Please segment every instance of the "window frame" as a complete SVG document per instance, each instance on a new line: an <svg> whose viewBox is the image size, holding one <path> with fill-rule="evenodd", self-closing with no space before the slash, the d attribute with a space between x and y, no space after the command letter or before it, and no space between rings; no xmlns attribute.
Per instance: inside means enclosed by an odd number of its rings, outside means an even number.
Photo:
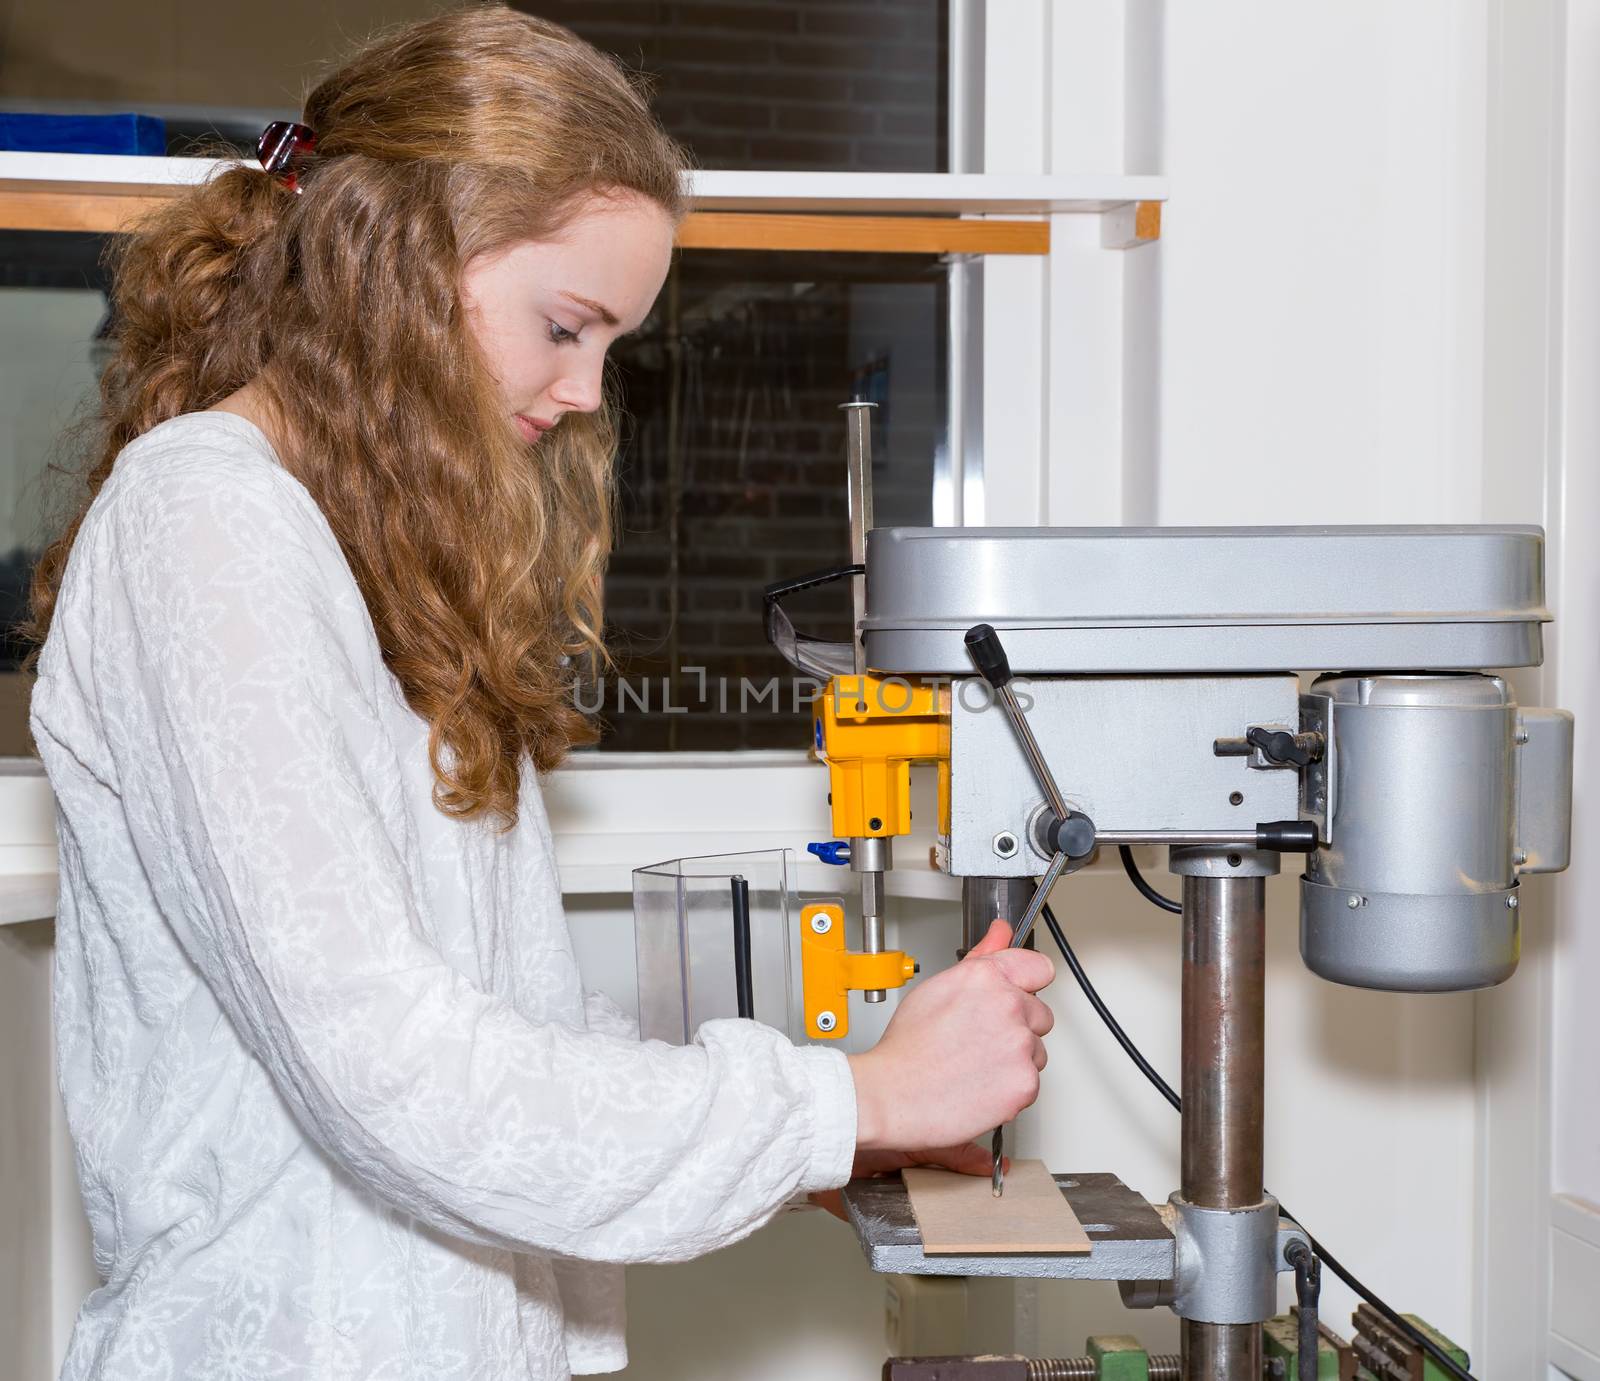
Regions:
<svg viewBox="0 0 1600 1381"><path fill-rule="evenodd" d="M959 238L985 231L1015 234L1014 222L1043 228L1048 240L1025 251L948 246L950 438L935 463L934 522L938 525L1091 525L1129 521L1129 473L1153 439L1136 419L1154 405L1153 351L1137 350L1156 255L1120 253L1157 241L1167 184L1160 174L1125 172L1157 100L1154 65L1129 60L1158 41L1140 5L1056 6L1045 0L950 0L950 168L944 174L696 170L688 181L693 213L748 237L758 217L828 235L830 223L859 237L866 221L923 234L935 216ZM209 176L220 160L0 152L0 228L107 230L125 224L161 198ZM680 752L629 754L631 770L681 770L698 780ZM771 750L730 750L722 759L750 756L777 767Z"/></svg>

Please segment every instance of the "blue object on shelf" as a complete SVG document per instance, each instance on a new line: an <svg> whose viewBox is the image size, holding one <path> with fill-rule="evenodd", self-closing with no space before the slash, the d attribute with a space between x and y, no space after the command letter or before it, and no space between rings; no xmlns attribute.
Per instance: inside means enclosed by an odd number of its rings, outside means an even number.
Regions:
<svg viewBox="0 0 1600 1381"><path fill-rule="evenodd" d="M807 844L807 850L825 863L837 866L843 866L849 862L850 854L849 841L839 840L822 842L812 842Z"/></svg>
<svg viewBox="0 0 1600 1381"><path fill-rule="evenodd" d="M135 114L90 115L25 113L0 111L0 149L18 151L124 155L165 156L166 140L164 121L159 118Z"/></svg>

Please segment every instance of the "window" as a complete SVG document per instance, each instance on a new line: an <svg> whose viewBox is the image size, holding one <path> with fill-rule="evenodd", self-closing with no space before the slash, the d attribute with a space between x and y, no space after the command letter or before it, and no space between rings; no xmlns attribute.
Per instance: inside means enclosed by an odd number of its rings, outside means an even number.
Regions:
<svg viewBox="0 0 1600 1381"><path fill-rule="evenodd" d="M48 469L72 448L71 428L92 405L97 386L97 342L106 318L105 282L100 257L105 237L98 235L0 231L0 417L6 420L0 431L0 670L15 671L26 650L16 635L16 626L26 615L28 586L33 565L60 519ZM0 753L10 752L11 732L0 730Z"/></svg>
<svg viewBox="0 0 1600 1381"><path fill-rule="evenodd" d="M621 457L622 523L607 585L608 639L619 661L616 675L585 692L604 724L601 750L706 749L802 746L809 740L806 689L765 641L761 591L773 579L845 563L849 558L841 404L853 396L875 401L873 478L876 521L924 525L933 520L934 453L947 439L947 269L937 256L690 251L682 255L644 336L615 359L634 429ZM659 118L706 169L943 172L948 164L947 0L851 0L799 5L760 0L542 0L524 7L570 28L648 78ZM807 631L842 640L848 636L848 589L835 586L796 605L813 611Z"/></svg>
<svg viewBox="0 0 1600 1381"><path fill-rule="evenodd" d="M608 642L619 662L615 673L582 693L603 724L602 750L652 750L794 746L805 743L809 689L766 643L761 590L772 581L849 561L841 403L854 395L873 401L874 506L880 524L930 524L936 451L945 443L948 417L945 335L949 267L935 255L690 250L681 254L645 327L613 352L614 383L628 411L618 468L620 531L607 583ZM95 406L97 340L106 327L105 235L0 232L0 414L14 419L0 451L0 483L7 492L0 538L0 617L7 631L4 666L16 670L26 650L13 631L25 613L31 567L62 516L50 464L81 464L83 439L72 430ZM848 637L846 592L837 586L795 600L808 631L837 640Z"/></svg>
<svg viewBox="0 0 1600 1381"><path fill-rule="evenodd" d="M947 267L935 256L690 250L682 254L644 330L613 353L617 377L631 420L620 460L621 526L607 586L608 629L619 661L618 675L585 693L607 724L602 749L793 747L806 743L809 709L793 695L789 667L766 645L761 588L773 581L849 561L843 418L838 406L854 395L874 401L873 464L875 516L879 524L930 524L935 457L948 427L945 345ZM848 589L839 585L795 607L814 610L806 630L836 639L848 638ZM782 693L735 714L745 683L761 686L780 677Z"/></svg>
<svg viewBox="0 0 1600 1381"><path fill-rule="evenodd" d="M617 350L616 377L633 420L620 454L621 524L607 600L621 676L597 708L607 723L602 749L803 746L805 708L724 714L715 681L788 676L763 639L759 590L770 580L843 562L847 537L841 403L857 393L881 404L873 432L877 522L1116 522L1129 500L1119 461L1153 444L1139 406L1152 384L1127 353L1155 303L1152 258L1103 252L1150 242L1159 218L1160 178L1119 173L1149 120L1141 105L1118 106L1123 31L1036 0L1001 7L972 0L702 0L554 0L529 7L571 25L655 83L657 109L699 161L681 255L644 334ZM347 0L262 42L217 11L186 36L181 62L137 60L148 34L87 33L41 10L23 47L0 55L0 88L8 105L94 102L92 72L112 61L123 76L118 103L169 116L169 134L215 128L249 143L264 116L290 113L315 61L371 27L412 17L403 4L376 15ZM0 152L0 226L109 230L207 168L199 159L119 160ZM844 636L845 601L837 587L797 598L795 621L822 637ZM78 67L42 62L65 43ZM1008 133L986 142L987 121ZM622 681L634 692L616 711ZM1053 70L1081 78L1052 84Z"/></svg>

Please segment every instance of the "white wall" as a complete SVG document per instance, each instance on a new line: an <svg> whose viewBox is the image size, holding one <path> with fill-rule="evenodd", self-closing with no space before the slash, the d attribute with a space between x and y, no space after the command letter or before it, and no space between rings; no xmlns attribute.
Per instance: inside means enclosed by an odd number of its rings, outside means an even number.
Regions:
<svg viewBox="0 0 1600 1381"><path fill-rule="evenodd" d="M1549 1031L1551 1180L1557 1222L1552 1233L1551 1359L1573 1377L1600 1378L1600 1143L1600 1085L1593 1054L1600 1045L1600 1006L1594 1002L1595 976L1600 973L1600 935L1593 916L1599 866L1589 845L1599 827L1594 785L1600 766L1600 740L1592 716L1600 698L1600 644L1595 637L1600 601L1593 526L1600 509L1600 349L1600 262L1595 255L1593 226L1600 211L1600 100L1592 77L1600 57L1600 8L1591 2L1556 6L1527 65L1529 83L1550 92L1565 121L1550 144L1555 158L1538 169L1552 186L1540 190L1559 230L1547 238L1551 255L1534 259L1528 272L1548 275L1544 298L1553 304L1546 327L1549 387L1545 394L1552 449L1560 460L1547 474L1547 501L1564 534L1553 592L1562 616L1547 680L1559 702L1590 709L1577 734L1574 791L1575 863L1569 873L1553 881L1559 925L1549 970L1549 1017L1533 1024Z"/></svg>
<svg viewBox="0 0 1600 1381"><path fill-rule="evenodd" d="M1497 520L1481 503L1479 417L1482 324L1483 7L1446 1L1283 7L1237 2L1168 8L1165 158L1173 189L1160 248L1160 455L1150 483L1159 523L1419 523ZM1269 1013L1268 1182L1348 1266L1397 1305L1474 1345L1475 1084L1472 998L1370 995L1312 977L1296 956L1296 899L1286 881L1276 889ZM1325 1312L1336 1328L1347 1322L1356 1300L1325 1272ZM1176 984L1170 976L1155 1005L1176 1027ZM1425 1240L1435 1253L1424 1263L1414 1245Z"/></svg>
<svg viewBox="0 0 1600 1381"><path fill-rule="evenodd" d="M1046 509L1056 523L1547 522L1552 590L1568 656L1578 640L1588 681L1563 674L1564 701L1584 719L1596 711L1589 604L1595 582L1591 540L1565 547L1561 494L1589 496L1592 479L1560 470L1551 423L1559 196L1550 170L1562 136L1562 6L1429 0L1277 6L1257 0L1164 6L1159 138L1145 127L1138 61L1120 103L1096 81L1056 94L1055 145L1094 159L1117 137L1129 170L1146 166L1154 143L1171 191L1160 244L1109 266L1084 243L1052 254L1050 292L1072 314L1053 339ZM1470 1345L1484 1375L1542 1375L1546 1304L1549 1004L1555 935L1549 883L1530 882L1522 972L1494 995L1432 998L1364 994L1313 980L1296 956L1293 884L1274 884L1269 1003L1268 1182L1368 1284ZM1170 1117L1087 1017L1056 998L1062 1018L1032 1136L1053 1165L1114 1168L1153 1197L1171 1188L1177 1170ZM1178 1046L1176 935L1161 917L1140 912L1113 879L1090 877L1069 885L1090 969L1159 1067L1175 1070ZM1118 8L1129 36L1151 25L1151 4L1054 6L1051 45L1104 73ZM1572 1182L1594 1175L1592 1039L1562 1046ZM1116 1316L1080 1291L1044 1290L1038 1303L1043 1350L1071 1350ZM1103 341L1105 279L1120 273L1122 394L1114 399L1091 343ZM1595 968L1559 965L1570 1004L1589 1007ZM1325 1303L1336 1324L1355 1300L1325 1275ZM1593 257L1587 221L1567 263ZM1540 695L1538 675L1518 679L1524 696Z"/></svg>
<svg viewBox="0 0 1600 1381"><path fill-rule="evenodd" d="M1450 0L1282 7L1226 0L1206 6L1171 5L1168 19L1166 157L1173 190L1162 243L1161 422L1157 517L1161 522L1443 522L1479 520L1483 142L1482 6Z"/></svg>
<svg viewBox="0 0 1600 1381"><path fill-rule="evenodd" d="M1600 321L1600 260L1594 253L1593 228L1600 216L1600 178L1595 174L1600 151L1600 90L1590 78L1600 60L1600 6L1572 5L1566 66L1571 116L1565 162L1564 269L1567 309L1563 323L1561 433L1564 516L1573 534L1591 541L1600 503ZM1600 929L1593 922L1596 870L1589 850L1579 850L1574 869L1557 883L1564 908L1559 964L1554 981L1558 1028L1563 1036L1554 1053L1555 1152L1554 1189L1600 1204L1600 1098L1593 1055L1600 1046L1600 1005L1594 1001L1594 975L1600 972ZM1567 548L1557 572L1557 593L1566 622L1556 641L1556 672L1561 693L1591 703L1600 695L1600 581L1575 544ZM1586 725L1577 738L1575 826L1579 840L1593 840L1600 828L1594 784L1600 776L1600 728Z"/></svg>

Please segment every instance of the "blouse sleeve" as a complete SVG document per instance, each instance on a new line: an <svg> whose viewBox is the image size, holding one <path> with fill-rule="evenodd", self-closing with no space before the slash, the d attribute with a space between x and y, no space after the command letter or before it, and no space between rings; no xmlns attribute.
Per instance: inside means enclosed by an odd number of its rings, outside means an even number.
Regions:
<svg viewBox="0 0 1600 1381"><path fill-rule="evenodd" d="M847 1180L855 1135L854 1091L846 1060L836 1052L794 1047L777 1032L748 1021L710 1021L690 1047L637 1042L613 1019L588 1032L529 1021L453 969L421 937L417 895L407 866L395 755L376 707L395 690L374 650L354 582L312 500L286 473L221 462L133 476L101 501L83 533L92 551L93 700L102 707L129 825L166 916L237 1031L316 1142L388 1202L455 1236L492 1245L610 1262L689 1259L750 1233L793 1196Z"/></svg>
<svg viewBox="0 0 1600 1381"><path fill-rule="evenodd" d="M639 1036L639 1023L606 994L599 991L589 991L583 996L587 1028L593 1031L599 1031L636 1041Z"/></svg>

